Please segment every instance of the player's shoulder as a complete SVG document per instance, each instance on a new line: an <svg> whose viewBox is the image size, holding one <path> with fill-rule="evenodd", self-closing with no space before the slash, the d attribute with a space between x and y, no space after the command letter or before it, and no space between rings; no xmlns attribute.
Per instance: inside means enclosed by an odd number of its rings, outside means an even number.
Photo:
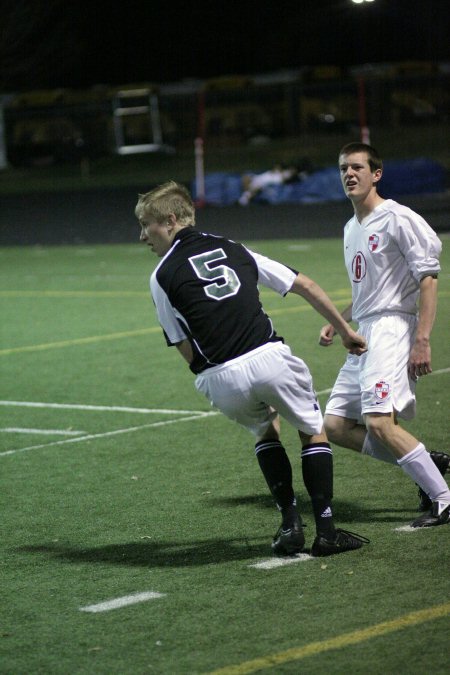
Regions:
<svg viewBox="0 0 450 675"><path fill-rule="evenodd" d="M387 221L387 231L395 240L400 241L405 235L408 241L411 241L411 237L422 242L422 246L426 241L439 249L441 245L438 237L436 233L424 217L409 207L392 200L386 200L385 204L389 214Z"/></svg>
<svg viewBox="0 0 450 675"><path fill-rule="evenodd" d="M391 224L405 227L410 226L414 228L424 229L434 232L429 224L421 214L415 211L407 205L399 203L392 199L387 199L382 205L391 216L390 220Z"/></svg>
<svg viewBox="0 0 450 675"><path fill-rule="evenodd" d="M411 209L411 208L392 199L386 199L381 206L383 210L395 216L402 217L410 219L421 218L421 216Z"/></svg>
<svg viewBox="0 0 450 675"><path fill-rule="evenodd" d="M389 229L395 228L393 229L401 228L425 230L433 233L432 229L423 216L422 216L411 208L392 199L388 199L382 204L389 216Z"/></svg>

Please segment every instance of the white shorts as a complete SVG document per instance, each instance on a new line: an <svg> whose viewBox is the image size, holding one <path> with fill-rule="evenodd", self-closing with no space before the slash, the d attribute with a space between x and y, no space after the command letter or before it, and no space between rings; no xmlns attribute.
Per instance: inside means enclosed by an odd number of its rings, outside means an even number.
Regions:
<svg viewBox="0 0 450 675"><path fill-rule="evenodd" d="M196 376L195 384L197 390L204 394L210 402L229 418L244 426L257 437L262 437L278 414L295 427L307 435L319 434L323 427L323 419L312 384L312 378L308 368L302 360L292 354L290 348L281 342L272 342L228 362L208 369Z"/></svg>
<svg viewBox="0 0 450 675"><path fill-rule="evenodd" d="M415 389L415 382L409 377L407 369L417 322L416 316L395 314L378 317L370 321L361 322L358 332L365 337L368 343L368 352L360 357L349 354L345 363L340 371L326 406L325 413L357 420L362 423L364 413L391 413L394 409L403 419L412 419L415 415L416 406Z"/></svg>

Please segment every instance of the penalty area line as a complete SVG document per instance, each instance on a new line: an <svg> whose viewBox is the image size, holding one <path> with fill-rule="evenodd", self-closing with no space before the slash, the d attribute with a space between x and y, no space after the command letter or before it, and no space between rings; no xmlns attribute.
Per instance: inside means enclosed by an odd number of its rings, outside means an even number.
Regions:
<svg viewBox="0 0 450 675"><path fill-rule="evenodd" d="M79 608L79 611L85 612L96 613L108 611L119 608L155 599L165 597L167 594L151 591L141 592L121 597L107 601Z"/></svg>
<svg viewBox="0 0 450 675"><path fill-rule="evenodd" d="M8 451L0 452L0 457L14 454L31 450L46 448L54 446L93 440L100 439L117 435L135 432L144 429L160 427L187 421L202 419L220 414L217 412L207 412L200 415L192 415L176 419L152 423L96 434L89 434L84 436L51 442L51 443L35 445Z"/></svg>

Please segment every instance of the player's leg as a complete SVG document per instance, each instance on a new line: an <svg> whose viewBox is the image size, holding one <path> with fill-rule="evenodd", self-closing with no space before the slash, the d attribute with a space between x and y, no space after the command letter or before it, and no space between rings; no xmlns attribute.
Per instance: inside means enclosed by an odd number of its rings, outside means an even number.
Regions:
<svg viewBox="0 0 450 675"><path fill-rule="evenodd" d="M248 429L256 437L255 450L258 463L273 497L282 515L281 527L275 536L273 546L276 553L288 554L302 551L304 540L301 520L298 514L292 480L292 467L288 456L280 440L280 427L277 413L256 391L258 382L269 379L275 368L268 348L267 354L251 353L234 362L232 368L226 366L209 369L196 377L196 387L207 397L210 402L229 418Z"/></svg>
<svg viewBox="0 0 450 675"><path fill-rule="evenodd" d="M338 375L326 405L324 420L326 433L331 442L391 464L396 464L396 460L390 451L368 432L362 416L362 399L361 382L366 371L372 372L379 363L384 361L381 355L377 351L379 343L373 343L372 334L373 324L366 324L359 327L359 331L363 334L370 343L371 347L370 352L359 357L349 354ZM374 386L378 376L375 372ZM389 364L389 369L393 368Z"/></svg>
<svg viewBox="0 0 450 675"><path fill-rule="evenodd" d="M335 528L332 511L333 487L333 459L331 446L324 431L318 434L311 435L298 430L302 448L301 455L303 480L311 500L316 526L316 535L328 538L334 538Z"/></svg>
<svg viewBox="0 0 450 675"><path fill-rule="evenodd" d="M412 525L416 527L427 527L450 523L450 491L447 484L440 471L422 443L399 425L395 414L367 413L365 417L367 427L371 434L385 446L390 449L392 453L397 459L397 463L408 476L412 478L429 497L432 503L430 511L414 521Z"/></svg>
<svg viewBox="0 0 450 675"><path fill-rule="evenodd" d="M335 528L332 511L333 483L333 462L332 451L323 427L323 419L313 387L312 379L309 369L303 361L291 354L289 347L285 345L279 345L275 352L271 366L255 391L258 398L270 404L278 413L298 430L302 446L302 470L305 486L311 499L316 526L316 537L313 555L327 555L357 548L362 545L363 540ZM318 545L319 540L324 543L322 547Z"/></svg>
<svg viewBox="0 0 450 675"><path fill-rule="evenodd" d="M365 426L354 420L327 413L324 417L324 422L327 435L330 441L342 447L346 447L362 453L378 460L398 466L396 455L389 449L385 445L382 440ZM447 453L431 451L429 456L443 477L450 468L450 457ZM419 494L420 500L419 511L428 511L432 506L432 501L424 490L419 486Z"/></svg>
<svg viewBox="0 0 450 675"><path fill-rule="evenodd" d="M408 377L407 365L416 324L416 317L388 316L372 322L368 338L371 348L360 372L361 400L361 408L369 435L393 454L398 464L425 492L433 503L433 515L428 514L416 522L418 526L439 525L449 521L450 492L440 471L422 443L398 424L397 416L406 419L414 418L416 406L415 382Z"/></svg>
<svg viewBox="0 0 450 675"><path fill-rule="evenodd" d="M340 416L346 408L341 407L336 409L330 406L331 413L325 414L324 418L325 430L330 441L340 446L349 448L390 464L397 465L397 456L384 444L381 436L372 432L370 426L368 430L365 424L361 424L355 419ZM443 477L450 466L450 456L444 453L431 451L429 455ZM432 507L432 503L426 492L419 488L420 502L419 510L426 511ZM355 414L354 407L350 400L349 414ZM416 447L419 442L412 441L412 446ZM333 395L330 400L335 401ZM411 447L411 440L408 447Z"/></svg>
<svg viewBox="0 0 450 675"><path fill-rule="evenodd" d="M281 514L282 520L280 527L274 537L271 549L277 554L294 554L302 551L305 543L302 521L298 513L293 484L292 467L288 456L280 440L280 428L278 416L256 441L255 448L256 457L270 491Z"/></svg>
<svg viewBox="0 0 450 675"><path fill-rule="evenodd" d="M299 430L299 434L302 446L302 470L305 486L310 496L316 525L316 535L311 550L312 556L326 556L360 548L364 543L368 543L367 539L356 534L335 527L333 519L332 507L333 491L333 461L331 447L324 429L318 434L309 435Z"/></svg>
<svg viewBox="0 0 450 675"><path fill-rule="evenodd" d="M349 354L339 373L327 402L325 410L324 423L326 433L330 441L340 446L354 450L360 453L365 452L376 458L385 461L392 461L391 454L381 447L375 447L374 441L370 438L362 417L361 406L360 371L366 360L365 356L358 357Z"/></svg>

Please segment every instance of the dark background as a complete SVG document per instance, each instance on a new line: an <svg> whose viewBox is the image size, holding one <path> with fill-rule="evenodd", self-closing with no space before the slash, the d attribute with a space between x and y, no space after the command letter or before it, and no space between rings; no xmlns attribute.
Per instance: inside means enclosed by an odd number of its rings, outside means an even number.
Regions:
<svg viewBox="0 0 450 675"><path fill-rule="evenodd" d="M98 84L121 84L139 82L163 83L190 78L208 78L230 74L248 74L326 64L346 66L407 60L444 61L449 59L449 5L447 0L376 0L357 5L348 0L269 0L214 3L201 0L181 4L159 0L130 0L123 2L60 0L0 0L0 91L63 87L88 87Z"/></svg>
<svg viewBox="0 0 450 675"><path fill-rule="evenodd" d="M21 245L50 245L131 243L139 241L139 228L134 212L138 188L123 188L49 193L31 193L19 199L16 195L3 196L0 212L0 246ZM344 224L353 214L352 205L346 201L315 204L279 204L275 206L256 204L243 208L237 205L224 208L216 207L206 207L197 210L196 223L197 229L228 237L240 241L247 241L268 239L342 237ZM450 194L442 193L433 195L409 195L399 201L420 213L439 234L449 230Z"/></svg>

